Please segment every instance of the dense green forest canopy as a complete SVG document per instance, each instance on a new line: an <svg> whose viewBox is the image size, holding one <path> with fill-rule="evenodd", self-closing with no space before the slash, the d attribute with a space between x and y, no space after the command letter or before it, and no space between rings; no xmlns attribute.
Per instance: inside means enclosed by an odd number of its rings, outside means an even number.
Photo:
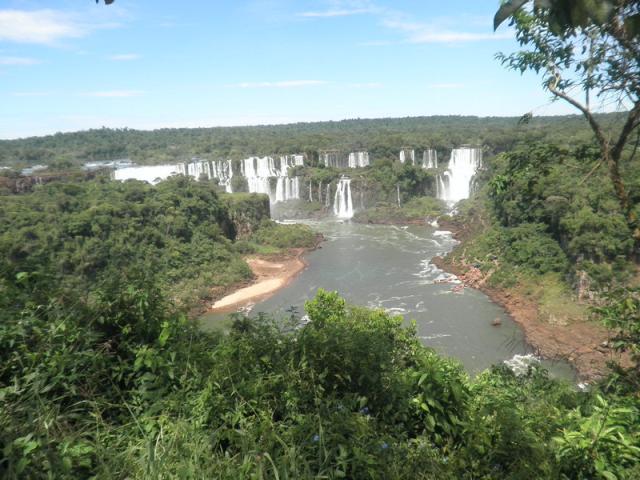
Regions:
<svg viewBox="0 0 640 480"><path fill-rule="evenodd" d="M269 221L267 196L243 194L222 195L215 184L176 176L154 187L140 181L113 182L101 177L88 181L61 181L35 187L31 193L1 196L0 213L0 476L11 478L340 478L511 479L515 478L632 479L639 475L640 433L637 375L625 371L586 392L553 380L536 367L520 377L502 365L471 379L455 361L446 360L422 345L413 328L402 327L402 318L346 304L336 293L321 292L305 306L310 322L301 328L297 312L284 319L237 317L228 335L204 333L184 316L190 293L242 279L249 274L240 254L262 248L309 243L314 237L305 227L287 228ZM482 175L487 186L482 190L493 218L490 249L476 251L481 268L505 260L503 277L530 274L567 276L576 257L608 267L630 252L628 233L618 229L620 215L611 204L610 186L597 172L580 185L576 180L588 176L589 145L570 149L542 144L491 157ZM638 303L631 299L603 306L604 317L637 323ZM381 160L381 167L409 175L414 167ZM439 209L434 199L421 197L410 208ZM627 345L637 345L637 331L624 324ZM476 208L474 201L461 206L463 212Z"/></svg>
<svg viewBox="0 0 640 480"><path fill-rule="evenodd" d="M372 159L395 159L402 147L409 146L418 150L429 147L434 148L443 153L463 144L477 144L485 146L489 153L507 151L518 143L544 140L562 144L591 141L591 133L584 119L578 115L535 117L526 125L519 124L516 117L487 117L441 116L378 119L365 119L266 126L168 129L149 131L107 128L71 133L58 133L50 136L0 141L0 165L18 165L62 163L79 164L92 160L108 160L127 158L139 163L157 163L187 160L195 156L211 159L242 158L251 155L306 153L313 158L320 149L337 149L347 151L368 150ZM621 121L621 114L604 114L597 117L605 124L615 124Z"/></svg>
<svg viewBox="0 0 640 480"><path fill-rule="evenodd" d="M114 182L104 178L80 182L60 181L45 185L28 194L2 196L0 207L0 301L12 304L17 300L6 293L16 278L20 278L23 285L28 285L28 291L43 301L52 294L50 285L55 285L60 294L85 298L106 282L141 276L155 278L162 291L177 301L189 303L206 296L212 287L224 287L250 278L252 273L240 255L260 246L273 246L285 239L292 246L310 246L314 237L310 230L301 226L280 226L270 221L268 199L261 195L218 195L216 185L183 177L173 177L155 187L140 181Z"/></svg>

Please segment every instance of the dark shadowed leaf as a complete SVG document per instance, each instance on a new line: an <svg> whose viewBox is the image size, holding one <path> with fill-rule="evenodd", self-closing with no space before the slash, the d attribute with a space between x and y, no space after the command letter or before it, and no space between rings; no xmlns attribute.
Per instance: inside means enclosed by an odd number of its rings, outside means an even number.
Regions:
<svg viewBox="0 0 640 480"><path fill-rule="evenodd" d="M496 30L501 23L511 16L529 0L508 0L507 2L503 3L497 12L494 17L494 30Z"/></svg>

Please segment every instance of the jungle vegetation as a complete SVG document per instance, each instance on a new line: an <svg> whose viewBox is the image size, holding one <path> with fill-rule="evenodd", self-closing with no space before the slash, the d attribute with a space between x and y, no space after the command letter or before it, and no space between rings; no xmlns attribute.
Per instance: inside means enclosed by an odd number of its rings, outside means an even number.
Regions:
<svg viewBox="0 0 640 480"><path fill-rule="evenodd" d="M205 284L231 282L248 274L239 252L262 245L277 247L285 231L267 221L248 226L244 222L260 218L264 197L237 197L226 201L211 184L178 177L154 187L136 182L113 183L103 179L38 186L30 193L0 196L0 475L4 478L242 478L607 479L640 478L640 327L640 301L632 281L637 275L632 217L638 198L638 170L632 152L623 149L619 166L630 204L622 204L608 173L592 167L602 160L602 144L593 144L590 131L578 117L536 119L518 127L511 120L446 118L378 120L235 129L171 130L151 132L101 130L1 143L2 164L71 162L127 156L139 162L158 162L197 155L228 156L316 151L321 148L364 148L384 161L393 159L401 145L449 147L463 143L485 143L492 158L483 174L486 183L477 200L460 206L464 218L479 218L483 231L469 248L481 268L502 261L499 282L531 276L537 281L553 276L568 284L581 269L589 274L603 299L593 313L620 332L615 346L635 353L636 369L620 370L585 391L552 379L537 366L521 377L499 365L471 380L458 364L421 345L413 327L403 327L401 318L347 304L337 293L320 291L304 308L310 322L300 327L299 311L284 319L237 317L229 334L203 332L187 318L181 293L198 287L202 272L215 272ZM293 240L307 241L311 232L289 232ZM625 122L617 114L596 117L603 122ZM466 131L450 127L467 123Z"/></svg>

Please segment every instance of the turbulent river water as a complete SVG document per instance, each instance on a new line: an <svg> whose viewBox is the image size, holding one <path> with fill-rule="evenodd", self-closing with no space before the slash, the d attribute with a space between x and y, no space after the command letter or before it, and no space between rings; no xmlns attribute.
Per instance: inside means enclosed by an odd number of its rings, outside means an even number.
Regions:
<svg viewBox="0 0 640 480"><path fill-rule="evenodd" d="M530 353L531 349L524 340L523 333L500 306L495 304L483 293L470 287L454 291L456 284L446 281L454 278L429 263L432 257L449 252L456 243L449 234L427 225L402 227L382 225L365 225L348 222L318 222L307 222L315 229L323 233L326 239L321 248L306 255L309 266L293 282L270 298L255 305L251 313L264 312L284 315L287 310L294 306L302 316L304 302L313 297L318 289L336 290L351 303L385 310L404 317L406 322L415 319L420 340L444 355L459 359L472 375L492 365L519 355ZM552 375L567 378L575 377L571 368L567 363L545 362ZM204 328L210 327L220 320L221 315L207 315L201 319ZM500 326L493 326L492 321L500 319Z"/></svg>

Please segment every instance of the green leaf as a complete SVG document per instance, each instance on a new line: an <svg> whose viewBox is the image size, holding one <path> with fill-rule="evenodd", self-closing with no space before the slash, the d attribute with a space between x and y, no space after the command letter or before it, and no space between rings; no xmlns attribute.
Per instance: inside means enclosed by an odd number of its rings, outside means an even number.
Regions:
<svg viewBox="0 0 640 480"><path fill-rule="evenodd" d="M618 477L614 474L611 472L604 470L602 471L600 471L599 474L603 476L606 480L618 480Z"/></svg>

